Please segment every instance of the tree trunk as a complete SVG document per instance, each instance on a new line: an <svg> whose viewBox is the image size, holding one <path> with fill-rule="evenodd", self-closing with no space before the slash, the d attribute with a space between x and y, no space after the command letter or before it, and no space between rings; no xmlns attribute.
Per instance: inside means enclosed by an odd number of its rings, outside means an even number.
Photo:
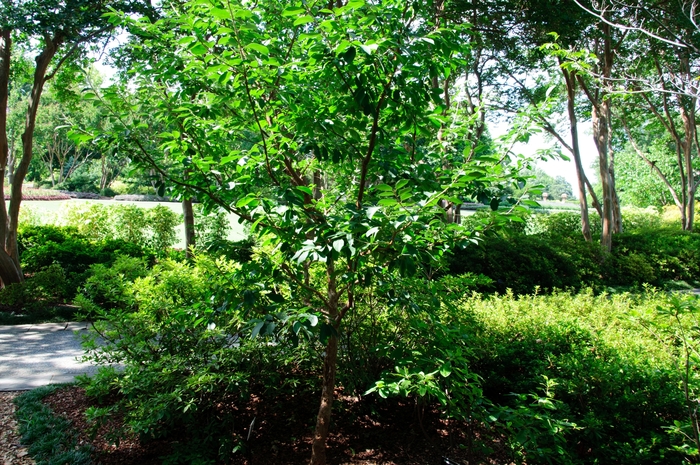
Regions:
<svg viewBox="0 0 700 465"><path fill-rule="evenodd" d="M337 358L338 344L336 336L330 336L327 343L323 366L323 380L321 400L317 418L312 447L311 465L326 465L326 443L329 431L334 395L335 381L337 365Z"/></svg>
<svg viewBox="0 0 700 465"><path fill-rule="evenodd" d="M575 164L578 183L578 193L581 216L581 229L584 239L588 242L592 242L592 238L586 193L586 182L584 170L582 163L577 128L577 117L575 111L576 84L575 77L572 73L562 68L567 88L567 108L570 125L571 139L571 149Z"/></svg>
<svg viewBox="0 0 700 465"><path fill-rule="evenodd" d="M25 123L25 129L22 135L22 157L15 171L11 186L10 202L9 207L7 232L5 238L4 249L14 262L18 273L6 276L0 275L4 282L7 283L6 278L11 279L22 275L19 260L17 245L17 234L20 206L22 198L22 186L28 170L33 154L33 138L37 112L45 83L48 67L62 42L62 38L58 36L53 38L45 37L45 44L41 54L37 56L32 88Z"/></svg>
<svg viewBox="0 0 700 465"><path fill-rule="evenodd" d="M336 335L331 335L327 340L323 366L322 394L315 428L310 465L326 465L326 443L329 432L334 394L337 365L338 343ZM343 315L339 311L338 301L340 297L338 291L334 260L329 257L326 265L327 279L327 290L328 302L326 308L328 312L327 323L337 331Z"/></svg>
<svg viewBox="0 0 700 465"><path fill-rule="evenodd" d="M195 246L195 228L193 207L191 198L188 198L183 200L182 204L184 220L185 234L185 245L186 257L188 260L192 258L192 250Z"/></svg>
<svg viewBox="0 0 700 465"><path fill-rule="evenodd" d="M601 245L606 251L610 252L612 248L613 219L613 198L610 191L612 187L608 168L607 147L609 134L608 133L608 123L605 115L600 106L594 104L592 112L592 121L594 137L599 156L599 168L601 180L602 192L602 208L603 214L602 219Z"/></svg>
<svg viewBox="0 0 700 465"><path fill-rule="evenodd" d="M12 42L10 29L1 29L0 34L0 171L3 175L0 179L0 244L5 245L7 241L8 214L5 199L4 181L8 159L10 157L7 133L7 111L9 88L9 78ZM3 247L0 247L0 281L3 286L22 281L22 274L18 265L6 251Z"/></svg>

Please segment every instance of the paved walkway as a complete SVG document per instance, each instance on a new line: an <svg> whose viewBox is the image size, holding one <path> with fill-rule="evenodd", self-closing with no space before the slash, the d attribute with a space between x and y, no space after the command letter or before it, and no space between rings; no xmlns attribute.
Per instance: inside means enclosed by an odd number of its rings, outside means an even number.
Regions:
<svg viewBox="0 0 700 465"><path fill-rule="evenodd" d="M95 373L96 368L88 364L80 363L76 360L83 355L79 334L87 330L88 323L47 323L45 324L6 326L0 326L0 391L29 390L47 384L72 382L77 374Z"/></svg>

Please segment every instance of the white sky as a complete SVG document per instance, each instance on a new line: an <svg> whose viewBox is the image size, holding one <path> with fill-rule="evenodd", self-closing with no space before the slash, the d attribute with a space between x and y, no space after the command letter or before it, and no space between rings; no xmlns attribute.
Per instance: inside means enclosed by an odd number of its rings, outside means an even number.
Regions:
<svg viewBox="0 0 700 465"><path fill-rule="evenodd" d="M592 184L597 178L596 170L591 167L597 156L597 152L594 144L590 122L579 123L579 142L584 170ZM551 176L562 176L572 185L574 196L577 196L578 184L574 162L572 157L563 147L560 152L572 159L565 161L560 159L543 161L538 162L537 166L542 169ZM531 137L529 142L525 144L520 143L515 145L513 152L530 156L540 149L557 146L557 142L542 133ZM496 137L504 133L507 129L506 123L495 124L491 123L489 127L492 136Z"/></svg>

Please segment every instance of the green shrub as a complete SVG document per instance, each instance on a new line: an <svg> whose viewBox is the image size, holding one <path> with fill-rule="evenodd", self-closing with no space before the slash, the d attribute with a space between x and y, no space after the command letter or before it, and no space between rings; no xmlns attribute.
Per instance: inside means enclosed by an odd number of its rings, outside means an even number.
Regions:
<svg viewBox="0 0 700 465"><path fill-rule="evenodd" d="M556 250L545 240L532 236L515 235L509 238L499 237L488 237L478 244L452 250L452 254L448 258L449 272L453 274L473 273L486 275L493 280L497 290L501 292L511 289L517 294L526 294L535 292L536 288L547 290L570 288L579 288L581 284L581 275L573 260Z"/></svg>
<svg viewBox="0 0 700 465"><path fill-rule="evenodd" d="M548 296L474 298L466 305L473 311L478 323L477 333L472 336L476 350L471 369L481 377L484 395L495 404L518 409L518 397L510 394L538 392L543 376L558 383L553 392L560 403L555 411L550 412L554 419L575 423L578 427L566 433L567 454L579 463L639 464L644 463L680 463L682 457L674 448L675 441L664 430L686 416L682 390L678 388L675 359L657 339L647 333L630 318L634 314L648 315L665 302L665 296L651 293L637 298L629 295L595 296L587 292L574 296L558 293ZM533 463L547 463L543 458ZM555 463L567 463L554 458Z"/></svg>
<svg viewBox="0 0 700 465"><path fill-rule="evenodd" d="M116 308L127 310L133 306L133 297L129 294L130 286L136 279L145 277L148 272L144 259L126 256L119 256L110 267L104 264L96 264L91 266L88 272L89 276L81 290L81 294L77 299L76 304L88 313L94 313L94 307L85 303L89 302L103 309Z"/></svg>
<svg viewBox="0 0 700 465"><path fill-rule="evenodd" d="M175 431L185 431L187 440L166 460L170 463L203 463L207 460L227 460L242 444L240 430L235 431L232 416L222 414L222 407L248 401L250 393L302 392L316 382L305 374L319 363L315 346L301 339L296 351L289 340L279 338L276 344L268 344L267 336L254 339L239 336L246 330L252 307L246 304L258 299L253 292L257 287L247 291L237 264L198 255L192 264L164 260L146 275L131 282L126 278L124 287L108 286L106 290L96 286L92 289L106 308L100 308L85 293L82 297L101 319L95 324L99 331L86 344L90 360L123 364L125 370L118 372L108 367L100 369L98 376L82 380L89 395L98 397L117 392L118 403L111 409L91 412L96 420L106 415L123 414L125 430L147 437L164 437ZM100 275L110 279L116 271L99 268ZM119 266L126 266L128 261L120 261ZM116 431L116 438L124 432Z"/></svg>
<svg viewBox="0 0 700 465"><path fill-rule="evenodd" d="M157 251L164 251L174 245L177 241L177 236L176 227L182 223L182 215L177 214L167 207L162 205L160 205L148 210L147 216L150 230L152 235L151 240L152 247Z"/></svg>
<svg viewBox="0 0 700 465"><path fill-rule="evenodd" d="M700 234L680 230L676 228L662 228L658 229L645 229L627 232L613 236L613 250L612 259L604 271L606 279L610 284L640 284L645 282L656 285L661 285L668 281L686 281L692 283L700 282Z"/></svg>
<svg viewBox="0 0 700 465"><path fill-rule="evenodd" d="M92 175L79 173L73 175L61 183L57 184L55 188L58 190L63 190L72 192L99 193L98 184L98 179L96 175Z"/></svg>
<svg viewBox="0 0 700 465"><path fill-rule="evenodd" d="M177 241L176 227L181 223L181 216L174 212L168 207L161 205L146 209L133 204L104 205L92 203L75 206L69 209L66 215L66 223L77 230L82 235L94 241L107 240L119 240L137 245L143 248L152 248L162 254Z"/></svg>
<svg viewBox="0 0 700 465"><path fill-rule="evenodd" d="M33 226L22 229L18 237L18 245L23 271L35 276L27 281L34 281L54 265L64 273L64 279L60 281L62 288L62 297L71 301L78 289L88 277L88 270L92 265L100 263L110 265L120 256L141 258L152 265L155 255L136 244L114 239L94 242L79 234L75 228L50 226Z"/></svg>

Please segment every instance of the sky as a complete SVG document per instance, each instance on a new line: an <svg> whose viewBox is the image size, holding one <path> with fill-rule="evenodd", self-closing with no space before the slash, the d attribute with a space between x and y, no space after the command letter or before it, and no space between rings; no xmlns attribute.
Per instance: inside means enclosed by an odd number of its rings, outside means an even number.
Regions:
<svg viewBox="0 0 700 465"><path fill-rule="evenodd" d="M597 177L596 169L591 167L597 156L597 152L594 144L590 122L579 123L578 135L584 171L592 183ZM569 161L561 160L550 160L537 162L537 166L553 177L562 176L571 184L574 196L577 196L578 186L575 164L568 151L562 148L562 153L571 158ZM513 151L524 155L533 155L537 150L545 148L557 146L556 142L552 139L543 134L538 134L530 138L528 144L519 143L514 146ZM489 124L489 129L493 137L496 137L504 133L507 129L506 123Z"/></svg>

